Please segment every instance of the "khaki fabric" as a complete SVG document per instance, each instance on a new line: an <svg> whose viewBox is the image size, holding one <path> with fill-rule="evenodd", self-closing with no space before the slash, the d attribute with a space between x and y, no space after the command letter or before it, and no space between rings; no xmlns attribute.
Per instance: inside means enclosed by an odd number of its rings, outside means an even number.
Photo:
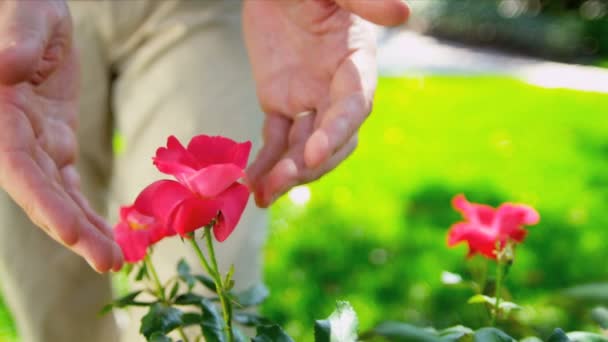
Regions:
<svg viewBox="0 0 608 342"><path fill-rule="evenodd" d="M239 0L154 1L90 1L74 0L70 4L82 67L82 83L79 137L80 143L79 167L85 193L99 212L107 212L114 223L119 205L131 203L142 188L154 180L169 177L161 174L153 167L151 157L171 133L184 141L197 134L224 135L237 140L252 140L255 151L261 144L260 136L263 116L259 111L241 33ZM117 341L140 341L137 331L141 312L121 313L100 317L96 313L111 297L110 279L91 270L85 262L53 241L31 224L5 193L0 193L0 284L17 322L21 339L26 342ZM251 201L237 229L227 241L217 246L218 258L224 271L234 262L237 287L245 288L261 281L261 249L266 237L267 218L265 211L256 208ZM174 273L176 262L184 256L194 269L203 272L189 246L174 238L155 247L154 261L163 280ZM116 156L112 155L112 133L116 129L124 139L124 149Z"/></svg>

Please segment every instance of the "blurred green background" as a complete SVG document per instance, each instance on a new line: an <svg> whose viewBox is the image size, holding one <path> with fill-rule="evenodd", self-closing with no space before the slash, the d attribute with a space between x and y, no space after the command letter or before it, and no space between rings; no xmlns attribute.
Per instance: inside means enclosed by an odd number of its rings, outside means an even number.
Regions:
<svg viewBox="0 0 608 342"><path fill-rule="evenodd" d="M507 282L515 301L527 307L520 313L520 321L532 324L533 332L511 324L519 336L535 333L545 334L558 325L566 329L593 328L588 313L594 303L566 301L558 292L576 284L607 280L608 190L608 95L538 88L508 78L488 77L427 77L422 78L383 78L380 83L375 110L361 133L359 149L344 165L315 184L298 190L280 201L273 211L272 230L267 251L266 280L274 293L262 311L284 324L297 341L311 341L313 319L329 315L337 299L349 300L358 312L364 329L382 320L402 320L417 324L444 327L458 323L473 325L484 322L480 308L464 304L472 291L443 285L440 276L443 270L459 273L466 277L480 265L475 261L465 262L466 247L447 249L446 232L459 218L449 204L455 194L464 193L472 200L496 205L504 201L524 202L538 208L542 218L540 224L530 228L529 238L517 251L517 258ZM310 201L302 204L309 193Z"/></svg>

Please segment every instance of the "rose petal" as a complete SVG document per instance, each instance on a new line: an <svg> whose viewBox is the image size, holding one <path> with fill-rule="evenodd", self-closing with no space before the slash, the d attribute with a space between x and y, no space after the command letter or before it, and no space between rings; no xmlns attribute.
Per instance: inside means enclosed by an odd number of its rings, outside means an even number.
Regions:
<svg viewBox="0 0 608 342"><path fill-rule="evenodd" d="M239 179L244 176L244 170L233 164L218 164L214 165L211 165L200 170L184 180L186 185L190 188L190 190L205 198L212 198L218 195Z"/></svg>
<svg viewBox="0 0 608 342"><path fill-rule="evenodd" d="M469 256L479 253L491 259L496 259L495 251L496 247L495 243L497 237L494 232L486 227L480 226L480 225L467 222L461 222L453 225L448 232L448 245L450 247L462 242L466 242L469 247Z"/></svg>
<svg viewBox="0 0 608 342"><path fill-rule="evenodd" d="M214 218L216 218L220 209L219 205L219 201L203 199L192 195L191 197L183 201L176 207L169 224L177 233L184 237L188 237L188 234L211 223Z"/></svg>
<svg viewBox="0 0 608 342"><path fill-rule="evenodd" d="M214 234L217 241L222 242L228 238L234 230L240 219L248 201L250 192L246 185L237 183L232 185L229 189L222 193L217 199L220 203L220 207L221 213L218 221L214 228Z"/></svg>
<svg viewBox="0 0 608 342"><path fill-rule="evenodd" d="M177 176L183 174L189 174L200 168L196 160L183 146L175 136L169 136L167 143L167 147L162 147L157 149L155 157L153 158L153 162L160 172L171 175Z"/></svg>
<svg viewBox="0 0 608 342"><path fill-rule="evenodd" d="M517 204L505 203L498 208L495 222L494 223L494 229L498 231L500 236L504 237L504 239L511 239L520 242L524 240L527 234L527 230L523 229L523 225L529 225L538 224L540 217L537 211L531 207Z"/></svg>
<svg viewBox="0 0 608 342"><path fill-rule="evenodd" d="M215 164L234 164L243 170L246 166L251 148L251 142L238 143L228 138L217 136L198 135L192 138L188 145L187 149L199 164L199 168L203 168Z"/></svg>
<svg viewBox="0 0 608 342"><path fill-rule="evenodd" d="M186 199L191 197L192 195L191 191L179 182L168 180L161 180L153 183L146 187L138 196L135 201L134 206L140 213L155 217L161 222L167 222L169 217L176 206Z"/></svg>
<svg viewBox="0 0 608 342"><path fill-rule="evenodd" d="M478 222L485 225L490 226L494 220L495 216L495 209L488 205L480 204L470 203L463 194L458 194L460 195L455 196L452 202L455 209L461 212L466 219L472 222Z"/></svg>
<svg viewBox="0 0 608 342"><path fill-rule="evenodd" d="M148 232L144 230L132 230L127 222L119 222L114 229L115 240L120 247L127 262L133 263L141 261L145 257L147 249L150 246Z"/></svg>

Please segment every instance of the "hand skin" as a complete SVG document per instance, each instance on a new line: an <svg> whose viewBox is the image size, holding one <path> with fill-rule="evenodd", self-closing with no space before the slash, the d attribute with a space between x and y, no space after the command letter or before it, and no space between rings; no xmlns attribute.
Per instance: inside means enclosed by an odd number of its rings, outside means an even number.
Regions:
<svg viewBox="0 0 608 342"><path fill-rule="evenodd" d="M357 142L357 131L370 112L376 84L375 38L371 22L381 25L397 25L405 22L409 14L408 6L402 0L290 0L270 1L246 0L243 9L243 23L245 39L254 74L260 104L266 114L263 133L264 146L248 170L248 181L254 191L257 205L265 208L294 186L315 180L334 168L355 149ZM313 110L313 115L297 114Z"/></svg>
<svg viewBox="0 0 608 342"><path fill-rule="evenodd" d="M72 46L72 27L68 9L64 1L42 1L0 0L0 128L0 185L24 210L32 221L54 239L83 257L98 272L121 269L123 261L122 252L114 241L111 229L91 208L80 191L79 180L74 164L77 153L76 129L77 113L78 70L77 57Z"/></svg>

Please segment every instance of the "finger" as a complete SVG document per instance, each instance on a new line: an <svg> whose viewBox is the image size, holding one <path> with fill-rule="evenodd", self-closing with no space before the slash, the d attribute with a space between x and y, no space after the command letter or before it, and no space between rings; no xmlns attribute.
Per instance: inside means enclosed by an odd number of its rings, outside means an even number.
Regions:
<svg viewBox="0 0 608 342"><path fill-rule="evenodd" d="M338 5L347 10L369 21L379 25L390 26L395 26L405 23L409 16L410 12L409 8L403 0L335 0Z"/></svg>
<svg viewBox="0 0 608 342"><path fill-rule="evenodd" d="M71 25L67 8L63 2L58 2L37 3L25 1L0 1L0 66L0 83L11 85L30 80L43 78L50 74L57 64L65 50L69 46ZM45 10L38 10L33 6L45 6ZM53 39L58 36L62 39Z"/></svg>
<svg viewBox="0 0 608 342"><path fill-rule="evenodd" d="M266 207L270 205L279 197L295 186L300 184L304 184L318 179L328 172L332 170L354 151L357 145L357 137L355 134L348 143L343 146L339 151L323 164L314 169L307 168L303 159L303 144L296 145L284 158L283 157L260 183L261 193L260 198L255 197L261 207Z"/></svg>
<svg viewBox="0 0 608 342"><path fill-rule="evenodd" d="M87 220L107 238L114 242L114 237L113 230L105 220L94 211L82 193L80 186L80 178L74 165L68 165L61 170L61 174L63 182L65 185L68 193L84 212ZM122 266L124 260L121 250L114 244L112 244L112 271L118 271ZM100 266L96 266L98 271Z"/></svg>
<svg viewBox="0 0 608 342"><path fill-rule="evenodd" d="M0 182L13 199L23 208L30 219L56 240L72 249L82 256L99 272L105 272L121 262L114 260L119 252L118 247L113 241L103 234L88 221L84 212L54 179L49 178L25 151L4 151L0 165Z"/></svg>
<svg viewBox="0 0 608 342"><path fill-rule="evenodd" d="M313 169L318 167L340 150L346 143L350 141L369 114L370 105L364 95L360 93L356 93L341 100L334 104L327 112L321 122L320 126L310 137L306 143L303 155L307 167Z"/></svg>
<svg viewBox="0 0 608 342"><path fill-rule="evenodd" d="M247 180L250 186L255 189L256 185L259 181L260 177L271 169L274 164L278 161L287 149L289 129L291 125L291 121L284 116L272 114L268 114L264 122L263 135L264 143L262 148L257 155L255 159L247 169Z"/></svg>
<svg viewBox="0 0 608 342"><path fill-rule="evenodd" d="M89 201L84 196L81 191L80 184L80 178L74 165L69 165L61 169L62 179L65 185L67 191L75 202L79 205L84 212L88 220L103 234L109 238L114 239L113 231L109 224L99 215L95 211L90 205Z"/></svg>

